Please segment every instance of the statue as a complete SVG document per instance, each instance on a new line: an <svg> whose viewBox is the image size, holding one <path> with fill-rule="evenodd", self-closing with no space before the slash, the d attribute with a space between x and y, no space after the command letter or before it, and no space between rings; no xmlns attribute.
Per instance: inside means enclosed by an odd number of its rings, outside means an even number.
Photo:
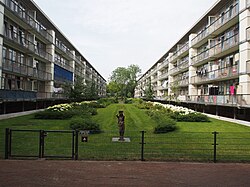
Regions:
<svg viewBox="0 0 250 187"><path fill-rule="evenodd" d="M119 111L119 115L116 115L116 116L118 119L118 124L119 132L120 136L119 141L124 141L124 137L125 125L125 116L123 115L123 111Z"/></svg>

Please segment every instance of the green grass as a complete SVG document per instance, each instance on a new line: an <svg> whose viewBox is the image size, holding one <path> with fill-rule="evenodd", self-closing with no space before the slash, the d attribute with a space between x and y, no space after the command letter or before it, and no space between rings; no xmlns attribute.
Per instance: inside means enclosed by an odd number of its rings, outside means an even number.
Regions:
<svg viewBox="0 0 250 187"><path fill-rule="evenodd" d="M79 142L79 158L89 160L89 159L102 160L139 160L141 151L141 130L146 131L145 136L145 154L144 156L146 160L192 160L211 161L213 158L213 147L214 135L211 133L215 131L220 132L217 136L217 143L219 144L217 148L218 158L219 161L250 161L250 128L245 126L239 125L234 123L211 119L211 122L178 122L176 131L165 134L154 134L153 129L157 124L150 117L146 115L145 111L141 110L130 104L113 104L105 108L98 109L98 115L93 116L93 120L100 124L101 128L104 132L100 134L89 134L89 142L85 143ZM0 157L4 156L4 136L5 128L19 129L69 130L69 124L70 120L42 120L34 119L34 115L24 116L0 121ZM13 131L12 154L28 154L36 156L38 153L39 132L17 132ZM71 138L72 134L65 134L49 132L45 140L45 156L51 156L55 155L64 156L62 155L70 156L71 152ZM125 123L126 127L125 136L131 138L131 143L115 143L111 141L113 137L118 137L118 131L116 115L119 110L123 110L125 115Z"/></svg>

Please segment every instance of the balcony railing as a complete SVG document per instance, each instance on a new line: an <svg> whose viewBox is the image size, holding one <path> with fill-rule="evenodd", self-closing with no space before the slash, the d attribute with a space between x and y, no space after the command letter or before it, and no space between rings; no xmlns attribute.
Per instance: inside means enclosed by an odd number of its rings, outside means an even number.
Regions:
<svg viewBox="0 0 250 187"><path fill-rule="evenodd" d="M249 96L250 95L238 94L236 95L200 95L188 96L187 101L188 102L198 103L203 104L217 105L232 106L245 106L250 105L250 101L248 100Z"/></svg>
<svg viewBox="0 0 250 187"><path fill-rule="evenodd" d="M30 16L28 12L24 10L24 8L19 5L16 1L12 0L5 0L4 2L6 7L13 13L21 19L26 23L33 28L47 40L51 43L53 42L53 36L47 32L45 28L36 20L31 15Z"/></svg>
<svg viewBox="0 0 250 187"><path fill-rule="evenodd" d="M52 55L49 53L48 53L42 49L38 48L37 47L34 43L28 40L21 34L20 34L17 32L10 29L6 29L4 34L6 39L10 40L14 42L22 47L23 47L34 53L40 57L47 60L48 61L52 62Z"/></svg>
<svg viewBox="0 0 250 187"><path fill-rule="evenodd" d="M169 62L168 60L164 60L158 67L159 70L165 67L168 67L166 66L170 63Z"/></svg>
<svg viewBox="0 0 250 187"><path fill-rule="evenodd" d="M249 26L246 30L246 37L247 41L250 41L250 28ZM250 0L249 0L249 1L250 1Z"/></svg>
<svg viewBox="0 0 250 187"><path fill-rule="evenodd" d="M189 42L186 43L180 47L180 49L178 51L178 56L184 53L189 50Z"/></svg>
<svg viewBox="0 0 250 187"><path fill-rule="evenodd" d="M228 67L211 71L201 75L198 75L191 77L191 83L194 84L200 84L204 82L215 81L213 80L224 79L231 78L237 76L239 76L239 69L238 65L233 66L229 67Z"/></svg>
<svg viewBox="0 0 250 187"><path fill-rule="evenodd" d="M205 38L211 34L219 28L224 25L231 20L236 16L239 14L239 5L237 2L234 6L222 15L219 17L212 23L208 26L207 26L201 31L200 32L191 42L191 44L192 46L203 40Z"/></svg>
<svg viewBox="0 0 250 187"><path fill-rule="evenodd" d="M239 34L235 34L237 35L231 36L231 37L224 40L209 49L206 50L193 57L192 58L192 63L190 64L194 65L202 62L203 61L207 60L208 58L213 57L225 51L238 45L239 43Z"/></svg>
<svg viewBox="0 0 250 187"><path fill-rule="evenodd" d="M157 78L161 79L165 79L168 78L169 74L170 73L166 72L162 74Z"/></svg>
<svg viewBox="0 0 250 187"><path fill-rule="evenodd" d="M62 42L57 39L56 46L60 51L61 49L61 51L72 59L74 59L74 55L72 53Z"/></svg>
<svg viewBox="0 0 250 187"><path fill-rule="evenodd" d="M22 64L19 62L12 61L8 59L3 59L3 63L2 64L3 70L15 73L19 73L18 74L27 76L42 80L52 80L52 74L45 71L42 71L27 65Z"/></svg>
<svg viewBox="0 0 250 187"><path fill-rule="evenodd" d="M182 71L183 70L189 67L189 60L185 60L185 61L180 62L178 66L177 64L177 67L176 67L172 69L171 69L169 74L172 75Z"/></svg>
<svg viewBox="0 0 250 187"><path fill-rule="evenodd" d="M178 55L177 51L176 51L170 56L169 61L170 62L172 62L177 59Z"/></svg>
<svg viewBox="0 0 250 187"><path fill-rule="evenodd" d="M174 80L171 84L171 86L177 86L175 85L182 86L188 86L189 82L189 78L187 77L183 79Z"/></svg>
<svg viewBox="0 0 250 187"><path fill-rule="evenodd" d="M220 27L224 25L231 20L236 16L239 14L239 4L237 3L234 5L227 11L222 15L216 19L213 23L211 23L210 27L210 31L211 33L215 31L220 28Z"/></svg>
<svg viewBox="0 0 250 187"><path fill-rule="evenodd" d="M7 101L21 101L36 100L37 96L37 93L33 91L14 90L6 90L0 89L0 100Z"/></svg>
<svg viewBox="0 0 250 187"><path fill-rule="evenodd" d="M238 45L239 43L239 34L235 34L237 35L231 36L232 37L225 39L227 40L222 41L214 46L210 48L209 53L210 56L212 57L229 49L233 47Z"/></svg>
<svg viewBox="0 0 250 187"><path fill-rule="evenodd" d="M61 67L62 67L67 70L71 72L73 72L73 67L66 63L64 63L60 61L57 60L59 59L55 59L54 62L56 64Z"/></svg>

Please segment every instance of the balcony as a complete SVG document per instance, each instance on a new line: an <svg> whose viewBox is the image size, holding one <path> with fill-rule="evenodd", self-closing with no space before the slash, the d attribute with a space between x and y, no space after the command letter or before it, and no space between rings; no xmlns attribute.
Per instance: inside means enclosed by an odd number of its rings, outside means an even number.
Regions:
<svg viewBox="0 0 250 187"><path fill-rule="evenodd" d="M178 54L176 50L170 57L169 60L169 62L175 62L173 61L177 60Z"/></svg>
<svg viewBox="0 0 250 187"><path fill-rule="evenodd" d="M15 1L13 0L5 0L4 3L8 11L9 11L18 18L27 24L28 24L29 27L33 28L35 32L39 34L39 35L43 37L40 39L46 39L46 43L53 43L53 36L47 32L46 28L43 26L36 20L22 7ZM25 29L29 29L30 28L24 27ZM10 17L13 15L9 15ZM7 13L8 15L8 12ZM21 22L20 23L21 25Z"/></svg>
<svg viewBox="0 0 250 187"><path fill-rule="evenodd" d="M12 47L14 46L20 50L21 51L25 51L23 52L28 53L32 52L33 53L42 59L44 59L50 62L52 62L52 56L51 54L46 52L42 49L38 48L37 47L34 43L28 40L21 34L14 31L10 29L5 29L4 35L5 37L5 41L4 42L8 45Z"/></svg>
<svg viewBox="0 0 250 187"><path fill-rule="evenodd" d="M197 48L205 43L210 35L217 35L222 32L236 24L238 22L237 17L239 14L239 4L237 3L234 5L233 5L231 9L230 9L219 17L213 22L208 26L207 26L197 34L197 35L191 42L192 47Z"/></svg>
<svg viewBox="0 0 250 187"><path fill-rule="evenodd" d="M203 63L205 63L209 61L209 49L207 49L201 52L197 55L193 57L192 57L191 61L191 65L199 65Z"/></svg>
<svg viewBox="0 0 250 187"><path fill-rule="evenodd" d="M169 74L170 73L166 72L162 74L158 77L159 80L168 79Z"/></svg>
<svg viewBox="0 0 250 187"><path fill-rule="evenodd" d="M60 61L57 59L55 59L54 62L55 64L71 72L73 72L73 67L71 67L68 63L64 63Z"/></svg>
<svg viewBox="0 0 250 187"><path fill-rule="evenodd" d="M247 97L249 97L249 95L239 94L237 95L200 95L188 96L187 102L197 103L201 104L210 105L215 105L232 106L245 106L250 105L250 103L248 100L247 102Z"/></svg>
<svg viewBox="0 0 250 187"><path fill-rule="evenodd" d="M218 58L224 56L233 52L237 50L238 50L239 46L238 47L239 41L239 34L236 34L228 38L223 41L222 41L214 46L210 48L209 52L209 56L212 57Z"/></svg>
<svg viewBox="0 0 250 187"><path fill-rule="evenodd" d="M7 71L13 73L30 77L41 80L48 81L52 80L52 74L44 71L38 70L37 69L27 65L22 64L18 62L12 61L7 59L3 59L3 61L2 66L4 71Z"/></svg>
<svg viewBox="0 0 250 187"><path fill-rule="evenodd" d="M25 101L36 100L37 94L36 92L32 91L15 90L8 90L0 89L0 100L5 101Z"/></svg>
<svg viewBox="0 0 250 187"><path fill-rule="evenodd" d="M180 57L184 56L188 54L189 46L189 42L186 43L180 47L177 53L178 56Z"/></svg>
<svg viewBox="0 0 250 187"><path fill-rule="evenodd" d="M67 48L65 44L63 44L60 40L56 39L56 49L57 49L61 52L59 53L65 56L63 57L65 57L69 60L75 60L74 56L71 51Z"/></svg>
<svg viewBox="0 0 250 187"><path fill-rule="evenodd" d="M224 40L210 48L204 51L193 57L192 58L192 62L191 64L195 66L198 66L207 62L213 58L218 58L226 55L238 50L239 46L238 47L239 41L239 34L237 34L233 36Z"/></svg>
<svg viewBox="0 0 250 187"><path fill-rule="evenodd" d="M180 87L184 87L188 86L189 82L189 78L187 77L183 79L174 80L171 84L171 86L176 86L176 85Z"/></svg>
<svg viewBox="0 0 250 187"><path fill-rule="evenodd" d="M228 67L208 72L206 74L202 75L198 75L191 77L191 84L202 84L216 81L232 79L238 77L239 75L239 69L238 65L236 65L234 66Z"/></svg>
<svg viewBox="0 0 250 187"><path fill-rule="evenodd" d="M173 76L174 75L181 73L187 70L189 66L189 61L187 58L187 60L180 62L178 66L177 64L177 67L176 67L172 69L171 69L169 74Z"/></svg>
<svg viewBox="0 0 250 187"><path fill-rule="evenodd" d="M169 63L169 61L168 60L164 60L158 67L159 71L160 70L164 68L167 68L167 66Z"/></svg>
<svg viewBox="0 0 250 187"><path fill-rule="evenodd" d="M237 17L239 14L239 5L237 2L235 5L231 6L231 8L215 20L210 26L210 30L211 34L216 35L217 35L222 32L231 27L237 23L238 23L238 21Z"/></svg>

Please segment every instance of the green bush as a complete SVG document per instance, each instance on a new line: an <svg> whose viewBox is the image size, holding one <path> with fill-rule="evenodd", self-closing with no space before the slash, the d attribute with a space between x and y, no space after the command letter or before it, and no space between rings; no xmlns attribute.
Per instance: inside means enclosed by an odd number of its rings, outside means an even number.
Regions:
<svg viewBox="0 0 250 187"><path fill-rule="evenodd" d="M75 112L71 110L65 111L61 112L63 111L57 111L43 110L45 111L41 111L34 114L35 119L67 119L72 118L75 114Z"/></svg>
<svg viewBox="0 0 250 187"><path fill-rule="evenodd" d="M97 102L104 107L106 107L111 104L118 103L118 98L110 97L106 98L100 98Z"/></svg>
<svg viewBox="0 0 250 187"><path fill-rule="evenodd" d="M210 122L209 118L205 115L197 112L193 113L191 113L184 115L178 114L173 117L178 121L183 122Z"/></svg>
<svg viewBox="0 0 250 187"><path fill-rule="evenodd" d="M87 130L92 132L90 133L100 133L100 125L96 123L89 118L75 118L71 120L70 124L70 128L73 130Z"/></svg>
<svg viewBox="0 0 250 187"><path fill-rule="evenodd" d="M160 119L156 122L159 124L155 127L154 132L155 133L165 133L170 132L176 130L176 122L172 119L165 117L161 119Z"/></svg>

